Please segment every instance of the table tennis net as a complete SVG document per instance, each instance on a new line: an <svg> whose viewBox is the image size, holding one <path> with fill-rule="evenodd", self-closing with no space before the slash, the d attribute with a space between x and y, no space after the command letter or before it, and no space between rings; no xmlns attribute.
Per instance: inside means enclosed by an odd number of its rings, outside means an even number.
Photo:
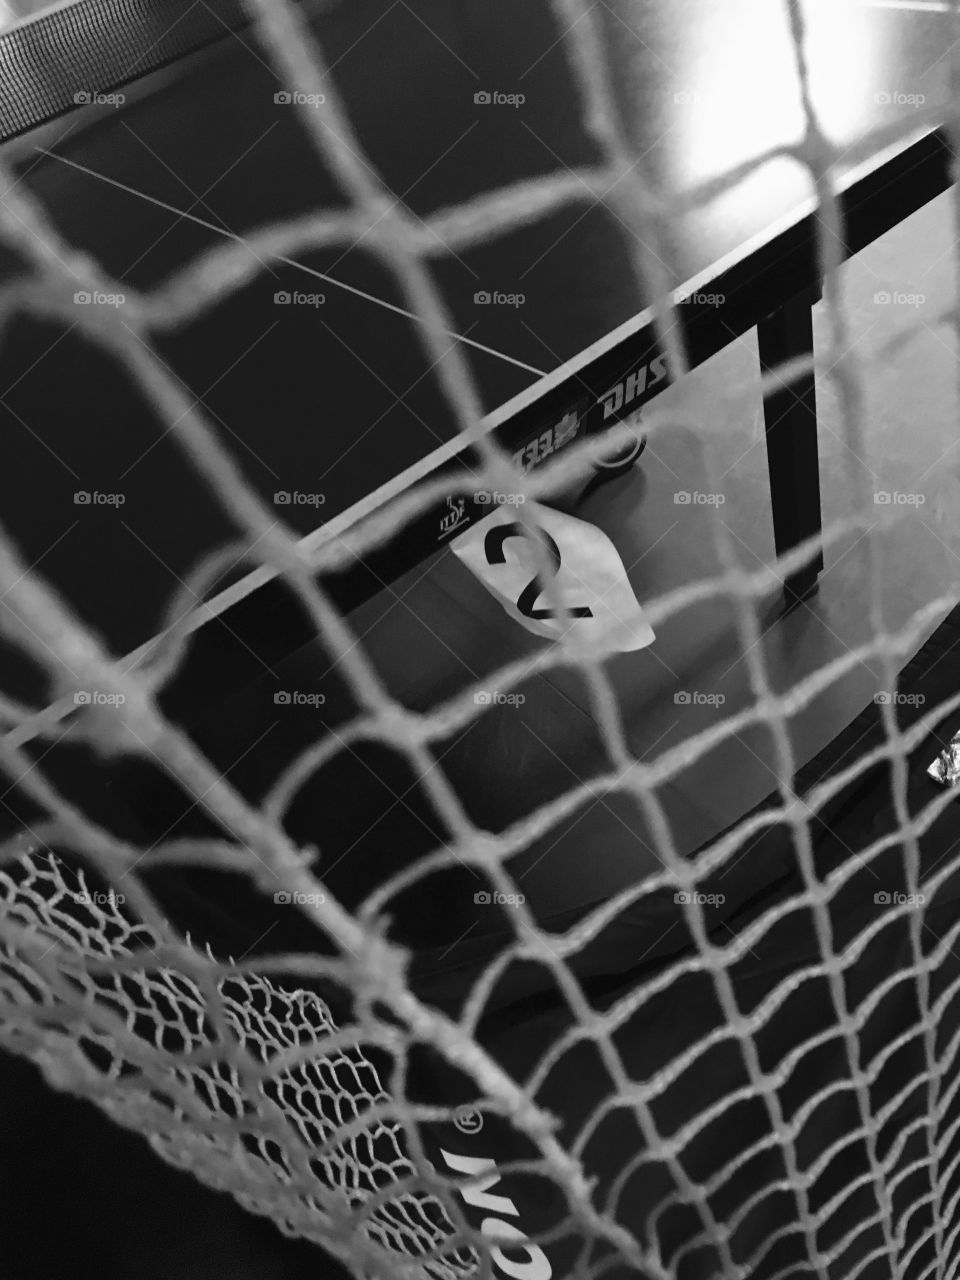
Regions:
<svg viewBox="0 0 960 1280"><path fill-rule="evenodd" d="M430 745L486 711L469 690L426 716L409 712L390 697L314 576L380 544L459 482L423 483L333 540L305 548L246 485L202 409L186 396L151 346L151 326L182 323L243 282L256 261L304 239L304 228L273 228L209 253L155 294L129 298L123 321L65 307L77 288L117 292L102 268L65 242L46 210L5 170L0 235L32 268L4 303L77 324L138 380L215 496L246 534L249 560L283 576L309 613L363 711L336 743L317 743L260 810L249 805L160 711L155 695L190 643L184 626L159 653L133 665L113 657L0 532L1 629L49 672L55 696L90 687L115 695L76 722L103 756L147 750L218 818L230 839L163 843L148 852L151 865L231 868L265 891L279 879L333 944L337 954L252 962L218 954L168 921L138 870L145 853L106 831L67 800L22 744L31 709L3 697L0 764L48 817L0 848L0 1045L35 1062L51 1085L92 1101L113 1120L143 1135L161 1157L338 1257L358 1276L550 1277L549 1239L521 1232L508 1207L478 1222L464 1211L463 1190L484 1178L427 1157L424 1126L458 1116L407 1097L405 1069L413 1045L426 1047L474 1083L473 1113L505 1116L567 1205L564 1230L580 1241L568 1274L606 1275L615 1261L646 1277L820 1275L955 1276L960 1262L955 1105L957 1036L948 1032L958 981L946 980L958 926L924 952L920 911L904 903L921 890L918 836L952 800L949 790L923 815L907 815L905 762L935 713L902 733L892 706L881 707L887 742L803 804L791 789L796 770L785 722L867 652L879 659L893 689L900 659L953 599L934 600L897 636L882 626L879 561L871 537L863 542L872 595L873 644L776 695L764 667L756 603L779 574L813 557L814 542L755 574L739 569L716 524L723 574L646 604L654 625L699 597L731 599L757 699L749 715L771 731L784 820L793 830L799 892L775 904L727 946L709 938L697 888L735 856L754 829L747 820L691 862L680 857L656 789L745 723L733 717L652 760L632 757L603 662L558 644L540 666L579 666L590 688L609 767L496 838L476 827L430 755ZM681 893L694 947L599 1014L577 980L571 960L601 932L615 907L598 908L566 935L546 935L522 904L508 914L516 935L476 985L459 1021L422 1002L406 979L405 957L381 925L392 894L459 861L483 871L493 892L517 893L510 862L535 839L567 820L588 792L630 795L654 832L663 870L619 897L617 910L667 889ZM254 33L286 82L307 93L322 80L327 100L302 115L322 161L338 178L349 209L314 223L312 234L364 241L396 278L460 430L478 440L480 462L461 490L509 488L542 498L593 455L588 443L531 476L520 477L490 437L477 437L480 400L426 261L437 245L388 193L368 163L301 12L286 0L253 0ZM452 833L449 843L377 890L356 913L341 906L283 830L285 802L308 773L348 743L380 740L405 757ZM601 35L587 0L553 0L587 125L602 158L588 185L625 226L642 296L667 297L658 264L670 259L660 231L671 197L648 183L618 120ZM884 851L864 848L825 879L815 875L809 813L880 757L890 759L906 893L837 952L830 941L829 902L856 869ZM834 349L825 356L840 397L849 458L864 457L862 374L851 357L837 280L839 209L829 182L834 160L808 97L801 7L784 0L809 134L788 153L809 169L822 201L818 229ZM566 1001L570 1024L527 1080L511 1078L474 1034L502 958L539 963ZM755 1103L766 1116L766 1135L753 1151L718 1151L709 1179L692 1177L687 1153L719 1113L695 1108L670 1132L659 1122L658 1099L721 1042L737 1050L747 1083L724 1103ZM833 1148L810 1160L799 1150L803 1116L787 1116L779 1094L796 1061L829 1040L840 1046L846 1075L814 1091L809 1107L841 1088L854 1100L855 1120L836 1140L863 1146L865 1173L824 1201L816 1192ZM631 1078L618 1050L616 1031L671 985L697 973L710 982L720 1019L649 1078ZM482 197L436 216L450 248L494 238L569 201L583 176L561 172ZM573 1140L562 1140L535 1095L551 1058L585 1035L599 1048L610 1091ZM663 1170L668 1189L651 1197L639 1221L618 1218L617 1188L594 1183L580 1157L590 1135L611 1111L636 1127L636 1167ZM748 1015L739 1008L731 970L749 946L770 935L798 906L810 910L822 952L802 973L789 970ZM806 975L823 981L829 1027L772 1065L758 1052L758 1036ZM898 1111L876 1107L871 1089L887 1055L908 1042L919 1057L907 1088L924 1106L889 1144L878 1140ZM906 922L903 962L853 1007L843 985L844 970L895 918ZM864 1026L879 1002L900 983L909 986L917 1017L875 1060L863 1060ZM864 475L851 463L851 508L821 539L878 522ZM716 1207L752 1154L776 1151L770 1183L744 1183L739 1200ZM658 320L660 341L678 378L686 364L668 302ZM786 1196L790 1207L744 1244L744 1225L767 1198ZM338 1020L320 989L348 988L351 1012ZM777 1269L770 1262L781 1239L796 1239L799 1257ZM678 1205L692 1224L679 1241L663 1225ZM501 671L496 685L507 691L528 669L520 663ZM703 200L745 178L748 166L698 194ZM838 1209L854 1199L856 1220L837 1234ZM960 866L957 853L936 869L938 882ZM775 376L789 379L810 366L802 361ZM203 562L195 584L210 580L212 561ZM960 708L959 694L936 715Z"/></svg>

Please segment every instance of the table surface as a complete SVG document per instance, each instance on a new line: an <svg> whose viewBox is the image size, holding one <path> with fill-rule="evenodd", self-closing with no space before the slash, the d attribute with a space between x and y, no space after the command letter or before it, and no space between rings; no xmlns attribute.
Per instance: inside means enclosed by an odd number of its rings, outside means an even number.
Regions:
<svg viewBox="0 0 960 1280"><path fill-rule="evenodd" d="M276 507L303 536L384 486L412 475L454 435L457 427L413 323L351 289L397 306L404 303L389 272L362 247L298 255L325 279L273 262L213 309L157 343L166 363L200 405L258 493L315 493L314 503ZM279 83L249 32L238 33L126 88L123 106L83 108L7 145L5 154L68 238L97 257L121 285L148 290L205 249L274 220L344 203L290 106L274 102ZM151 406L75 327L24 319L5 333L0 510L22 548L119 650L131 650L157 631L165 601L200 554L235 533ZM566 47L545 0L531 0L519 9L503 0L424 0L401 5L365 0L332 6L315 23L363 149L388 186L419 217L525 178L577 171L599 155L586 131ZM761 0L673 0L659 4L602 6L604 34L621 113L646 174L668 189L686 191L799 136L802 120L784 6ZM638 318L648 303L631 267L630 233L611 212L586 194L557 212L470 250L439 254L430 264L457 332L501 355L462 344L487 411L524 404L589 348ZM873 129L918 119L917 101L935 104L946 89L949 15L938 8L809 0L806 7L813 95L827 133L843 147L846 170L882 162ZM795 161L770 162L725 196L676 218L666 230L670 276L677 287L710 275L772 236L811 195L809 175ZM322 293L322 305L277 305L275 294ZM76 492L123 495L123 504L76 505ZM523 95L523 103L476 101L477 94ZM513 296L513 302L477 302L480 293Z"/></svg>
<svg viewBox="0 0 960 1280"><path fill-rule="evenodd" d="M57 327L24 322L6 332L5 461L0 470L0 509L25 551L117 648L132 648L154 631L169 593L198 554L231 530L144 404L95 348ZM409 324L328 285L323 307L273 306L274 291L304 287L301 275L286 268L268 272L161 347L172 368L203 399L257 491L323 488L333 513L431 451L453 428ZM335 71L350 103L358 103L360 137L391 185L422 213L501 183L592 158L556 44L534 65L551 27L532 6L522 29L508 25L505 6L461 5L456 15L397 4L386 13L363 4L331 12L328 34L343 52ZM45 127L41 144L76 164L239 231L332 199L334 194L291 115L274 107L275 80L261 61L233 37L130 92L127 105L82 129L71 117ZM622 231L603 210L581 207L436 267L448 303L463 331L530 363L547 347L560 363L635 314L644 302L628 274ZM573 681L530 681L521 732L494 707L443 755L443 766L478 824L498 832L591 771L603 743ZM408 771L379 747L336 760L300 798L289 823L297 838L324 848L324 880L351 907L403 861L438 846L444 834ZM195 681L199 743L250 799L259 799L296 749L355 713L353 701L320 652L302 650L270 668L229 702ZM220 236L53 158L39 159L31 138L18 142L25 182L47 200L65 233L99 255L116 278L147 288ZM536 911L550 917L618 891L656 866L657 843L618 796L592 824L574 819L514 863ZM674 94L706 94L714 57L734 71L749 24L767 5L730 2L720 34L705 2L675 5L634 54L652 73L643 98L674 118L674 127L647 136L661 167L681 161L687 118L712 126L711 112ZM856 135L909 107L904 98L933 91L944 73L945 18L937 13L837 6L830 11L873 32L877 64L867 71ZM405 699L410 669L471 644L492 665L504 655L465 607L444 628L430 611L396 611L374 635L377 666ZM726 217L695 215L676 228L680 280L763 237L804 195L799 170L796 190L770 183L766 202L725 198ZM443 949L472 923L474 884L436 884L443 912L408 903L398 930L424 950ZM712 816L680 779L660 795L680 849L697 847ZM391 298L387 275L361 253L311 254L309 262L336 278ZM515 366L470 352L487 407L495 407L536 380ZM177 798L128 786L151 838L167 838L182 808ZM294 707L278 729L275 690L314 688L319 671L329 692L324 712ZM529 110L472 103L475 83L512 92L527 68ZM477 284L529 293L523 307L474 306ZM123 507L74 506L74 491L124 492ZM667 70L670 44L697 46L668 65L704 68L702 77ZM316 512L291 506L283 512L307 534ZM742 157L709 154L717 172ZM455 613L456 598L439 592L429 598ZM369 652L377 618L358 629ZM422 689L429 706L454 689ZM401 70L390 55L399 46L409 54ZM363 58L354 59L350 43L362 37ZM715 171L705 162L690 183Z"/></svg>

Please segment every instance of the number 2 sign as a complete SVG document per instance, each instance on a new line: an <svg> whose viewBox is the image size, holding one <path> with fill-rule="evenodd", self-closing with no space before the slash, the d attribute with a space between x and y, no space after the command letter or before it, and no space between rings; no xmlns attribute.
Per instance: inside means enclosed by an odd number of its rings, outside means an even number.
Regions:
<svg viewBox="0 0 960 1280"><path fill-rule="evenodd" d="M506 612L530 632L555 640L565 636L593 652L628 651L648 646L655 638L632 589L619 554L607 535L591 524L530 502L525 509L538 524L547 550L548 565L552 573L552 599L548 599L540 573L536 550L524 533L515 508L500 507L451 542L451 549L502 605ZM564 615L556 612L552 600L559 600L568 612Z"/></svg>

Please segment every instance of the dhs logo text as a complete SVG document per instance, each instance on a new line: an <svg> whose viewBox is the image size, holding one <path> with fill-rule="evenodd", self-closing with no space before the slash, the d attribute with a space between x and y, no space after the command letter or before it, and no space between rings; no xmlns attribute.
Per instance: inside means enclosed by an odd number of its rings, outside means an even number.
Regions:
<svg viewBox="0 0 960 1280"><path fill-rule="evenodd" d="M604 408L604 419L612 418L627 406L642 398L646 398L646 394L667 379L666 357L658 356L650 362L635 370L601 397Z"/></svg>

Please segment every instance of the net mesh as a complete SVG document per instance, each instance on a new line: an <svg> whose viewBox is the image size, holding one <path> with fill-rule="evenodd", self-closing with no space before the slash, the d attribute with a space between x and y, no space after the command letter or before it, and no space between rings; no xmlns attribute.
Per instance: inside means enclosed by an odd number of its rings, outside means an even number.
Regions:
<svg viewBox="0 0 960 1280"><path fill-rule="evenodd" d="M0 234L32 267L5 299L8 307L68 318L118 361L148 394L199 473L248 539L248 559L283 577L303 604L362 710L348 730L307 750L260 809L252 807L159 709L156 695L182 656L190 628L175 628L164 647L132 666L114 659L1 534L2 629L50 672L58 696L91 687L115 695L111 707L89 708L82 727L103 754L149 751L235 838L162 844L150 853L151 866L230 867L265 892L279 877L337 953L283 961L305 979L300 987L268 977L272 962L236 962L177 932L137 871L143 852L99 826L61 795L17 735L30 710L4 696L0 763L48 817L3 847L0 877L0 1044L37 1062L51 1084L96 1102L111 1118L145 1135L160 1155L293 1233L326 1246L361 1276L550 1275L537 1243L494 1217L472 1226L458 1196L467 1166L439 1169L422 1144L422 1127L454 1113L412 1101L405 1086L409 1050L423 1045L471 1079L479 1109L505 1117L563 1200L568 1228L606 1247L606 1263L592 1269L585 1251L570 1272L600 1275L615 1260L651 1278L677 1274L683 1256L707 1245L711 1264L695 1274L753 1275L784 1231L800 1235L803 1259L781 1271L833 1276L856 1236L877 1227L880 1238L841 1271L852 1279L878 1258L897 1276L955 1275L958 1260L950 1081L957 1037L939 1044L936 1032L958 984L932 989L957 930L926 954L921 943L923 912L891 905L889 916L905 919L905 950L891 982L909 982L917 1003L909 1038L919 1052L909 1087L923 1091L922 1116L887 1145L873 1087L883 1060L865 1060L864 1026L886 986L853 1003L843 973L886 925L880 918L838 948L829 904L855 870L902 843L906 894L921 893L919 837L952 798L948 791L920 815L907 809L907 756L937 719L960 706L960 694L903 732L891 704L881 706L886 742L802 800L786 721L865 655L876 657L892 690L900 658L952 599L935 601L895 635L883 623L878 541L863 541L870 592L871 643L777 695L765 667L757 603L778 573L810 560L821 540L754 574L739 568L723 522L714 523L723 574L648 603L653 625L701 599L731 599L755 697L753 707L650 761L631 754L603 661L561 643L539 658L539 669L576 665L585 678L608 757L600 773L495 838L472 822L429 747L485 712L471 689L425 716L396 703L315 577L380 544L461 482L425 482L333 539L301 544L249 488L205 415L154 352L150 333L182 324L246 281L265 258L361 239L395 278L462 437L476 443L480 462L458 490L499 489L545 498L596 452L588 444L524 478L481 427L483 407L428 262L441 242L452 250L492 239L590 192L622 222L643 296L666 299L655 313L656 334L676 379L686 368L679 327L673 322L663 225L678 205L653 187L619 123L596 14L586 0L553 0L589 130L601 153L596 169L526 181L417 221L377 179L300 11L286 0L251 0L256 35L286 83L306 93L323 81L325 103L296 109L347 200L347 209L272 228L206 253L153 294L129 298L123 319L68 305L77 288L118 292L99 265L64 241L45 209L1 166ZM478 980L458 1020L424 1003L407 980L407 956L385 933L381 917L398 891L460 862L483 872L492 891L518 894L510 864L528 845L573 815L586 796L619 792L631 796L654 833L662 869L562 934L546 935L523 903L508 914L515 936ZM740 852L759 824L751 818L691 862L680 857L657 788L749 722L766 724L773 738L783 820L792 830L800 888L723 947L711 940L697 888ZM338 750L363 740L383 742L404 756L452 835L448 843L379 887L355 913L342 907L283 829L285 809L300 783ZM825 1203L817 1188L829 1151L810 1161L801 1150L802 1113L787 1117L781 1087L809 1045L795 1046L772 1067L759 1049L762 1033L803 979L819 979L856 1113L842 1141L863 1141L864 1174ZM807 167L819 198L818 241L830 333L829 364L848 445L850 512L826 530L821 545L878 522L865 468L863 379L840 296L841 224L831 173L838 158L821 131L809 91L800 0L784 0L807 128L800 143L776 151ZM684 915L696 949L599 1014L588 999L571 964L617 912L665 889L685 892ZM750 1099L762 1109L767 1138L695 1179L685 1155L716 1117L714 1106L664 1133L656 1102L720 1042L736 1048L745 1082L720 1103ZM473 1034L498 971L517 958L542 966L566 1002L570 1023L527 1081L514 1079ZM851 779L889 758L898 828L823 879L816 872L809 818ZM709 979L719 1012L718 1025L646 1078L630 1074L616 1034L664 990L696 973ZM589 1137L612 1111L632 1116L642 1163L666 1169L669 1187L639 1224L617 1220L617 1185L599 1200L580 1160ZM811 913L820 954L800 972L788 972L748 1015L739 1006L732 970L747 951L801 906ZM609 1095L564 1143L535 1091L557 1056L587 1034L609 1077ZM760 1148L780 1154L766 1184L721 1214L716 1192ZM786 1192L790 1206L744 1256L730 1241L759 1199ZM826 1249L822 1231L841 1203L867 1189L872 1200L845 1236ZM674 1204L695 1215L681 1246L670 1252L661 1227ZM312 980L350 989L353 1013L338 1022ZM768 155L691 196L701 201L735 186ZM125 897L98 888L54 849L69 851ZM528 663L508 665L493 678L506 691L531 670ZM766 375L768 388L810 370L806 360ZM911 1134L922 1143L906 1179L898 1161ZM211 581L220 558L199 565L192 586ZM938 881L960 864L959 854L939 868ZM838 1086L811 1093L812 1109Z"/></svg>

